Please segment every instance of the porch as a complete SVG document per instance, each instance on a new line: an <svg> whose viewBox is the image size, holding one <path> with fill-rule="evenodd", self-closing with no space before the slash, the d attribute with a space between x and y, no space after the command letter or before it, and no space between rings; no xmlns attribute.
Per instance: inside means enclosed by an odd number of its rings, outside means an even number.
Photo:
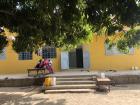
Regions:
<svg viewBox="0 0 140 105"><path fill-rule="evenodd" d="M76 70L76 72L73 68L73 70L67 70L59 72L55 72L54 74L49 74L44 77L52 77L67 76L91 76L95 75L100 76L101 73L105 73L105 75L110 77L113 76L140 76L140 70L125 70L113 72L109 71L102 71L96 70L87 72L89 71L85 70L85 72L83 68L82 72L80 68L80 70ZM0 74L0 80L7 79L18 79L31 78L35 78L33 77L28 77L27 73L25 74Z"/></svg>

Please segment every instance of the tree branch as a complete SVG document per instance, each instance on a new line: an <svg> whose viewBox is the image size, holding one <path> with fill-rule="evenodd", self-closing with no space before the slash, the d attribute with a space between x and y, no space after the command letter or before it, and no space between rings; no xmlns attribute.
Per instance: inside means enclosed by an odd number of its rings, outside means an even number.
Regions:
<svg viewBox="0 0 140 105"><path fill-rule="evenodd" d="M9 15L13 16L15 15L11 12L3 10L0 10L0 13Z"/></svg>

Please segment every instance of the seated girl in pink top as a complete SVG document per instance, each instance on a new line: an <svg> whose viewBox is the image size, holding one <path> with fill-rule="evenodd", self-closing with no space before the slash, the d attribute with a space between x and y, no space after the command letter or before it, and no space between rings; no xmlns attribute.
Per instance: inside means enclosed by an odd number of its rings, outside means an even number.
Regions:
<svg viewBox="0 0 140 105"><path fill-rule="evenodd" d="M43 64L43 68L45 68L50 72L48 73L53 73L52 65L51 64L50 65L51 61L47 59L44 59Z"/></svg>

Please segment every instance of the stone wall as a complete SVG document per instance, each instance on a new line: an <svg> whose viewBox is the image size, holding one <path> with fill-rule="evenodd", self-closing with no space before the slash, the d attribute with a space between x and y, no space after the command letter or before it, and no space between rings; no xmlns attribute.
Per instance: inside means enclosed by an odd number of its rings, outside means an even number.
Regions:
<svg viewBox="0 0 140 105"><path fill-rule="evenodd" d="M45 78L25 78L21 79L0 79L0 87L18 87L31 86L39 86L43 84Z"/></svg>
<svg viewBox="0 0 140 105"><path fill-rule="evenodd" d="M0 87L18 87L33 86L41 86L43 83L45 79L46 78L41 77L43 78L30 78L16 79L0 79ZM113 83L118 84L140 84L140 75L105 75L108 77L112 80Z"/></svg>
<svg viewBox="0 0 140 105"><path fill-rule="evenodd" d="M108 76L111 80L117 84L139 84L140 82L140 75L121 75L119 76Z"/></svg>

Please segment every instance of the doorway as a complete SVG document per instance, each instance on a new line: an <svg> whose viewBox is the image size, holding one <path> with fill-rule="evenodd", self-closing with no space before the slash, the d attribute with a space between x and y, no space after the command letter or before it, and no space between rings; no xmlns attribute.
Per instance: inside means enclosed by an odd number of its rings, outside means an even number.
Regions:
<svg viewBox="0 0 140 105"><path fill-rule="evenodd" d="M83 50L83 47L78 47L80 48L77 48L69 52L67 51L62 51L61 54L61 68L62 70L77 69L83 69L81 68L88 69L90 66L90 55L88 50Z"/></svg>
<svg viewBox="0 0 140 105"><path fill-rule="evenodd" d="M83 50L80 46L80 48L76 48L75 50L69 52L69 68L72 69L79 68L83 68Z"/></svg>

